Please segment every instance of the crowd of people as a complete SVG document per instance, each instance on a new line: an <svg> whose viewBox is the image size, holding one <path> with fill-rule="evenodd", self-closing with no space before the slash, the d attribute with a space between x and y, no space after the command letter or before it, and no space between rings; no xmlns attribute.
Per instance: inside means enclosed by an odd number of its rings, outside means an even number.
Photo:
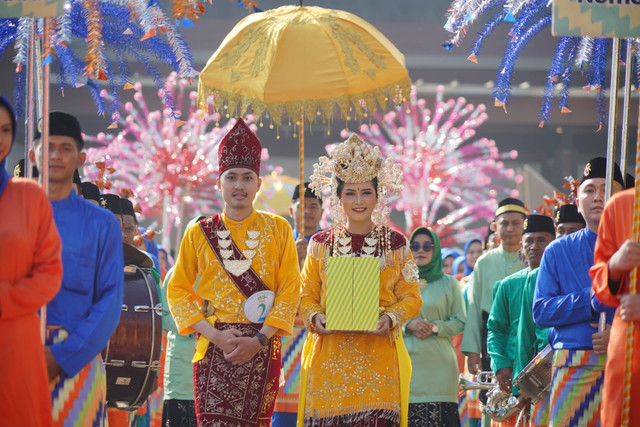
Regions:
<svg viewBox="0 0 640 427"><path fill-rule="evenodd" d="M574 204L561 205L552 217L529 212L521 200L510 197L500 201L486 235L469 240L462 250L441 247L439 235L426 225L405 234L388 226L388 197L403 186L401 170L355 133L319 161L309 182L296 188L289 210L294 227L283 217L252 208L260 186L261 141L240 118L219 145L217 186L225 203L222 211L205 213L189 221L175 260L141 228L132 202L80 180L77 171L85 161L80 123L74 116L56 111L49 115L47 194L32 177L9 177L5 164L16 134L16 119L9 101L0 96L0 210L2 214L0 288L0 403L3 426L127 425L198 426L513 426L520 422L533 426L620 426L624 393L631 392L630 425L640 425L640 364L637 351L628 369L624 367L626 347L638 348L638 329L628 338L628 326L640 320L640 297L630 290L629 273L640 264L640 243L632 241L634 188L616 168L611 199L605 204L606 158L598 157L586 163ZM146 274L161 303L164 343L158 391L162 402L161 421L110 401L103 350L119 325L128 289L124 273L133 266ZM42 135L37 131L29 159L43 176ZM319 225L326 205L330 205L330 227L322 230ZM153 398L147 398L146 413L152 413ZM536 384L534 396L526 381Z"/></svg>

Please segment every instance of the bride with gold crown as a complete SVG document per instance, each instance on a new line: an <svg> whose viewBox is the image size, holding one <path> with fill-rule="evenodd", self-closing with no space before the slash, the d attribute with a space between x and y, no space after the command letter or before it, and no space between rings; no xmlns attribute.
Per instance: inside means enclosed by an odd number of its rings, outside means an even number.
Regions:
<svg viewBox="0 0 640 427"><path fill-rule="evenodd" d="M422 303L418 283L418 271L411 254L406 237L384 225L389 213L388 198L401 191L402 175L400 166L384 160L379 149L366 143L354 133L348 140L338 145L330 154L331 158L321 157L311 177L311 186L318 195L327 187L331 190L332 227L313 236L310 242L301 278L302 291L299 312L310 332L303 351L298 420L298 426L406 426L411 364L402 340L401 325L418 315Z"/></svg>

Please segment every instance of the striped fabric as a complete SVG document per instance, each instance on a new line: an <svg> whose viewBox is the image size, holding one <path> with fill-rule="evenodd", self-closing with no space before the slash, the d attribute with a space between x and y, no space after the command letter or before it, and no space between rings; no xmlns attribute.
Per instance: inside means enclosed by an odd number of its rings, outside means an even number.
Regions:
<svg viewBox="0 0 640 427"><path fill-rule="evenodd" d="M600 425L600 407L606 357L605 355L597 355L591 350L567 350L561 349L554 352L553 374L549 413L550 413L549 426L566 427L594 427Z"/></svg>
<svg viewBox="0 0 640 427"><path fill-rule="evenodd" d="M366 331L375 330L379 317L380 258L376 257L329 257L327 262L326 291L326 305L327 329L335 330Z"/></svg>
<svg viewBox="0 0 640 427"><path fill-rule="evenodd" d="M280 412L297 413L300 383L300 376L302 349L307 336L307 332L301 319L297 316L292 336L282 337L282 370L285 381L285 385L281 387L277 396L274 412Z"/></svg>
<svg viewBox="0 0 640 427"><path fill-rule="evenodd" d="M458 396L458 410L462 427L467 426L469 422L469 418L467 402L468 400L466 391Z"/></svg>
<svg viewBox="0 0 640 427"><path fill-rule="evenodd" d="M533 406L533 409L531 415L531 427L541 427L549 425L549 413L550 407L551 393L547 393L546 396Z"/></svg>
<svg viewBox="0 0 640 427"><path fill-rule="evenodd" d="M72 378L63 373L54 381L50 383L53 406L53 427L102 427L106 425L106 407L105 396L106 374L100 355L99 355ZM69 334L63 329L47 329L46 345L51 345L65 340Z"/></svg>

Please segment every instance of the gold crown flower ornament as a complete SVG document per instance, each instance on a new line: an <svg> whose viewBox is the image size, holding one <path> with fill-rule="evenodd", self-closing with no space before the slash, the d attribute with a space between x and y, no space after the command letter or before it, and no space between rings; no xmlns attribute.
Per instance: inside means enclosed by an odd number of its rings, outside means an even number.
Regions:
<svg viewBox="0 0 640 427"><path fill-rule="evenodd" d="M377 187L378 201L372 215L374 226L373 234L387 244L380 247L384 250L389 241L387 234L381 232L389 217L389 200L393 197L398 196L402 190L402 169L400 164L396 164L390 159L384 159L379 147L368 144L361 137L354 133L345 141L329 149L329 157L324 156L319 158L319 162L314 165L314 172L311 176L310 188L319 196L328 188L331 193L331 221L337 232L336 237L346 234L346 215L339 201L337 191L338 179L346 183L363 183L377 178Z"/></svg>

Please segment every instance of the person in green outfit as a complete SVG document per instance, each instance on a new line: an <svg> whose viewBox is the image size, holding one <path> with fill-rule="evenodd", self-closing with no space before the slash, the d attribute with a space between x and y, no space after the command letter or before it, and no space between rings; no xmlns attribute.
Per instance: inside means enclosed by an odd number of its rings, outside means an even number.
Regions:
<svg viewBox="0 0 640 427"><path fill-rule="evenodd" d="M490 359L487 352L486 341L487 330L486 325L492 304L492 290L495 283L516 272L523 268L520 258L521 239L524 221L527 214L524 204L521 200L509 197L500 202L495 213L495 219L491 224L491 229L495 230L500 246L485 253L477 260L474 270L473 287L469 303L461 350L468 358L467 363L469 372L474 375L481 370L486 371L490 370ZM482 427L488 427L491 421L489 417L485 415L482 420ZM480 400L484 402L486 393L481 393Z"/></svg>
<svg viewBox="0 0 640 427"><path fill-rule="evenodd" d="M407 322L403 329L407 349L411 359L413 370L410 386L409 405L409 425L417 427L426 426L459 427L460 423L458 411L458 370L456 354L450 338L459 334L464 330L466 314L465 306L458 281L453 277L443 273L440 240L434 231L424 227L419 227L411 234L410 247L419 271L419 282L423 303L419 316Z"/></svg>
<svg viewBox="0 0 640 427"><path fill-rule="evenodd" d="M532 271L530 278L523 284L521 299L521 305L517 330L513 364L514 372L514 378L523 370L536 354L543 350L549 344L548 337L548 329L539 327L534 323L532 311L533 299L538 271L538 269ZM572 233L584 228L584 219L573 204L566 204L557 209L554 217L556 224L556 239ZM531 415L531 426L543 426L548 425L549 393L535 407Z"/></svg>
<svg viewBox="0 0 640 427"><path fill-rule="evenodd" d="M493 300L487 325L488 331L487 345L489 354L491 358L491 367L496 376L500 389L506 392L512 392L512 381L522 368L514 366L518 327L522 305L522 294L526 283L534 283L544 250L555 237L555 227L552 219L547 216L534 214L526 217L522 238L522 248L524 257L528 263L528 267L513 274L495 284L493 288Z"/></svg>
<svg viewBox="0 0 640 427"><path fill-rule="evenodd" d="M167 346L165 354L165 365L163 383L164 391L162 417L162 427L197 427L195 408L195 400L193 380L193 358L195 350L196 337L194 333L183 335L179 333L174 320L168 308L167 295L167 289L173 273L173 267L167 273L161 289L161 300L163 308L162 324L167 333ZM206 216L199 216L189 221L184 230L186 230Z"/></svg>
<svg viewBox="0 0 640 427"><path fill-rule="evenodd" d="M584 228L586 225L585 219L578 210L577 205L573 204L566 204L557 208L554 216L556 223L556 238L559 238L577 231Z"/></svg>
<svg viewBox="0 0 640 427"><path fill-rule="evenodd" d="M513 198L506 198L499 203L492 226L501 242L500 246L485 253L477 261L474 270L474 280L473 291L469 302L468 313L461 350L468 356L468 367L471 374L476 374L480 369L489 370L488 357L484 357L481 365L481 355L486 349L485 335L486 331L486 323L491 306L493 285L498 281L522 269L522 264L519 256L520 244L526 212L523 201Z"/></svg>

